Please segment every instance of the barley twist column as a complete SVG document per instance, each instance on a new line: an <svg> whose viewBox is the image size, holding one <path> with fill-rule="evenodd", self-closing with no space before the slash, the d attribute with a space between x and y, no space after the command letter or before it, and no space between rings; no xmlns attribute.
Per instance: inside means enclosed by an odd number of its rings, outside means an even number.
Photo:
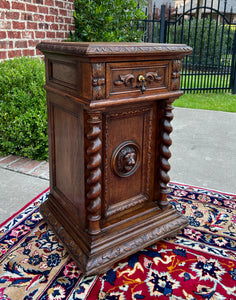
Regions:
<svg viewBox="0 0 236 300"><path fill-rule="evenodd" d="M170 137L170 133L172 132L171 120L173 119L173 114L172 112L173 108L172 104L174 100L175 99L169 99L164 101L164 108L162 124L163 129L162 130L161 136L160 157L160 172L159 176L160 180L160 197L159 206L163 209L167 208L170 205L167 199L168 189L167 185L170 180L169 175L168 177L168 172L170 169L170 165L168 161L171 156L171 153L169 149L172 143L172 141Z"/></svg>
<svg viewBox="0 0 236 300"><path fill-rule="evenodd" d="M101 131L100 126L101 122L100 113L94 112L90 112L88 122L90 126L90 130L87 134L88 144L87 153L89 160L87 167L89 174L87 181L88 186L87 199L89 200L89 204L87 208L88 212L89 232L91 235L95 235L101 232L99 221L101 217L101 156L100 152L101 152L102 143L100 137Z"/></svg>

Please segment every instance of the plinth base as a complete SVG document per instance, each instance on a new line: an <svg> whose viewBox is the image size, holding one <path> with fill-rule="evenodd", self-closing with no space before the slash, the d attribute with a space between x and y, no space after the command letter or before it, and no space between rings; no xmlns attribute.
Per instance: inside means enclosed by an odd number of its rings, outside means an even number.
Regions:
<svg viewBox="0 0 236 300"><path fill-rule="evenodd" d="M159 209L157 206L139 210L136 214L131 217L127 216L120 220L118 224L114 223L105 227L99 235L93 236L83 232L76 226L72 222L63 212L59 211L55 204L56 202L51 194L48 200L40 206L40 212L67 250L82 272L86 275L103 273L112 267L114 263L144 248L153 244L164 237L175 235L181 229L187 226L188 222L185 217L170 206L164 210Z"/></svg>

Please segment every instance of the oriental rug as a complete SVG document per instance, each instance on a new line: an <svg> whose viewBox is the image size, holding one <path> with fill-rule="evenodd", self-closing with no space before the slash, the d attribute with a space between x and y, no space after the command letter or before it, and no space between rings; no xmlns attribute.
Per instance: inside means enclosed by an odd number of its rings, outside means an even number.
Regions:
<svg viewBox="0 0 236 300"><path fill-rule="evenodd" d="M70 258L63 247L43 220L38 210L40 204L47 199L48 191L40 195L0 227L0 300L31 300L40 299L50 300L77 299L124 300L153 299L192 300L196 299L227 300L236 300L236 195L229 194L175 183L170 183L169 200L176 209L187 216L190 224L176 237L163 240L154 245L136 253L118 263L106 273L99 276L84 276Z"/></svg>

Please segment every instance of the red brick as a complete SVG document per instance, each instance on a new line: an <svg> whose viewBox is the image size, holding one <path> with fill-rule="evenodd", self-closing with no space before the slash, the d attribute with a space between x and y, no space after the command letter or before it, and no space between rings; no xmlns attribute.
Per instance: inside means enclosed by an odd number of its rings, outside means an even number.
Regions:
<svg viewBox="0 0 236 300"><path fill-rule="evenodd" d="M19 29L20 30L25 29L25 22L21 22L13 21L13 29Z"/></svg>
<svg viewBox="0 0 236 300"><path fill-rule="evenodd" d="M50 26L46 23L39 23L39 29L42 29L47 30L49 27Z"/></svg>
<svg viewBox="0 0 236 300"><path fill-rule="evenodd" d="M73 10L67 10L67 16L71 18L73 20L74 20L73 15Z"/></svg>
<svg viewBox="0 0 236 300"><path fill-rule="evenodd" d="M35 54L35 50L33 49L23 49L22 53L23 51L23 56L29 56L27 55L31 56L34 56Z"/></svg>
<svg viewBox="0 0 236 300"><path fill-rule="evenodd" d="M75 30L75 26L73 25L69 25L68 27L68 31L74 31Z"/></svg>
<svg viewBox="0 0 236 300"><path fill-rule="evenodd" d="M66 39L68 38L68 32L64 32L64 36L65 34L64 39Z"/></svg>
<svg viewBox="0 0 236 300"><path fill-rule="evenodd" d="M31 160L27 158L22 158L18 157L18 160L14 161L16 162L13 162L7 166L8 169L17 171L20 168L25 164Z"/></svg>
<svg viewBox="0 0 236 300"><path fill-rule="evenodd" d="M5 39L6 37L6 32L4 31L0 31L0 39Z"/></svg>
<svg viewBox="0 0 236 300"><path fill-rule="evenodd" d="M38 24L35 22L27 22L27 29L31 29L36 30L38 29Z"/></svg>
<svg viewBox="0 0 236 300"><path fill-rule="evenodd" d="M58 24L54 24L56 23L52 24L49 26L50 30L54 30L57 31L59 27Z"/></svg>
<svg viewBox="0 0 236 300"><path fill-rule="evenodd" d="M73 10L74 8L72 4L70 3L65 3L64 8L68 10Z"/></svg>
<svg viewBox="0 0 236 300"><path fill-rule="evenodd" d="M14 20L18 20L20 15L19 12L13 12L7 11L6 14L6 18L9 19Z"/></svg>
<svg viewBox="0 0 236 300"><path fill-rule="evenodd" d="M26 6L26 11L38 12L37 11L37 6L36 5L28 4Z"/></svg>
<svg viewBox="0 0 236 300"><path fill-rule="evenodd" d="M38 11L39 13L48 14L48 8L43 6L39 6L38 9Z"/></svg>
<svg viewBox="0 0 236 300"><path fill-rule="evenodd" d="M55 17L50 15L46 15L45 17L45 21L48 22L54 22Z"/></svg>
<svg viewBox="0 0 236 300"><path fill-rule="evenodd" d="M6 12L5 11L1 11L0 14L0 19L4 19L5 21L6 17L5 16Z"/></svg>
<svg viewBox="0 0 236 300"><path fill-rule="evenodd" d="M25 8L25 4L20 2L14 1L16 2L12 2L12 9L23 10L24 12Z"/></svg>
<svg viewBox="0 0 236 300"><path fill-rule="evenodd" d="M28 46L31 47L35 47L38 42L37 40L29 40L28 42Z"/></svg>
<svg viewBox="0 0 236 300"><path fill-rule="evenodd" d="M31 13L23 13L22 11L21 16L21 20L32 21L33 18Z"/></svg>
<svg viewBox="0 0 236 300"><path fill-rule="evenodd" d="M64 19L63 21L64 18L60 16L56 16L55 21L57 23L64 23Z"/></svg>
<svg viewBox="0 0 236 300"><path fill-rule="evenodd" d="M67 10L64 9L60 9L59 12L59 14L63 16L67 16Z"/></svg>
<svg viewBox="0 0 236 300"><path fill-rule="evenodd" d="M19 49L17 50L12 50L8 51L8 57L11 58L17 57L22 55L22 51Z"/></svg>
<svg viewBox="0 0 236 300"><path fill-rule="evenodd" d="M19 172L25 173L29 173L31 172L42 163L40 162L35 160L31 160L25 164L18 169Z"/></svg>
<svg viewBox="0 0 236 300"><path fill-rule="evenodd" d="M7 52L5 51L0 51L0 59L6 59L7 57Z"/></svg>
<svg viewBox="0 0 236 300"><path fill-rule="evenodd" d="M47 38L55 38L55 32L47 32L46 34Z"/></svg>
<svg viewBox="0 0 236 300"><path fill-rule="evenodd" d="M3 30L4 29L8 30L11 29L11 21L1 20L0 23L0 28Z"/></svg>
<svg viewBox="0 0 236 300"><path fill-rule="evenodd" d="M49 11L50 14L54 15L58 15L58 9L53 8L51 7Z"/></svg>
<svg viewBox="0 0 236 300"><path fill-rule="evenodd" d="M43 31L37 31L39 32L35 32L35 37L40 39L44 39L45 37L45 32Z"/></svg>
<svg viewBox="0 0 236 300"><path fill-rule="evenodd" d="M43 0L35 0L35 3L38 4L42 4L43 6Z"/></svg>
<svg viewBox="0 0 236 300"><path fill-rule="evenodd" d="M72 24L72 19L70 18L65 17L64 19L64 23L67 24Z"/></svg>
<svg viewBox="0 0 236 300"><path fill-rule="evenodd" d="M2 167L6 167L8 165L20 159L20 156L10 155L2 158L1 158L0 162L0 166Z"/></svg>
<svg viewBox="0 0 236 300"><path fill-rule="evenodd" d="M9 1L4 0L0 0L0 8L9 9L10 9L10 5Z"/></svg>
<svg viewBox="0 0 236 300"><path fill-rule="evenodd" d="M11 41L6 40L4 41L0 41L0 49L8 49L13 48L13 42Z"/></svg>
<svg viewBox="0 0 236 300"><path fill-rule="evenodd" d="M45 0L45 4L46 6L50 6L50 7L54 6L53 0Z"/></svg>
<svg viewBox="0 0 236 300"><path fill-rule="evenodd" d="M37 49L36 50L36 55L41 56L43 56L43 53Z"/></svg>
<svg viewBox="0 0 236 300"><path fill-rule="evenodd" d="M62 8L63 8L63 5L64 3L60 1L56 0L55 2L55 6Z"/></svg>
<svg viewBox="0 0 236 300"><path fill-rule="evenodd" d="M34 14L33 18L34 16L34 21L36 21L43 22L45 17L43 16L45 15L35 14Z"/></svg>
<svg viewBox="0 0 236 300"><path fill-rule="evenodd" d="M28 39L26 40L30 39L34 39L34 32L32 31L22 31L22 39Z"/></svg>
<svg viewBox="0 0 236 300"><path fill-rule="evenodd" d="M64 32L56 32L56 38L64 39Z"/></svg>
<svg viewBox="0 0 236 300"><path fill-rule="evenodd" d="M25 41L22 40L17 41L15 43L15 47L18 48L27 48L27 41L23 40Z"/></svg>
<svg viewBox="0 0 236 300"><path fill-rule="evenodd" d="M47 162L42 162L40 166L30 173L32 175L36 176L40 176L44 174L49 172L49 163Z"/></svg>
<svg viewBox="0 0 236 300"><path fill-rule="evenodd" d="M19 31L9 31L7 32L8 38L13 39L20 39L21 37L21 32Z"/></svg>
<svg viewBox="0 0 236 300"><path fill-rule="evenodd" d="M67 25L61 24L59 24L59 30L66 31L67 29Z"/></svg>

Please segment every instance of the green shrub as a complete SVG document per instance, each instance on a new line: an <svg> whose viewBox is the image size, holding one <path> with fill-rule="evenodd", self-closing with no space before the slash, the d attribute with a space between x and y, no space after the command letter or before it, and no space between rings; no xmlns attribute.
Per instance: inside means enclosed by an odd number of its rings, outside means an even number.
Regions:
<svg viewBox="0 0 236 300"><path fill-rule="evenodd" d="M137 21L145 18L145 14L138 6L136 0L75 0L74 3L75 9L74 13L75 27L75 33L70 35L70 40L90 42L116 42L125 41L129 42L134 41L138 42L142 40L142 31L137 29Z"/></svg>
<svg viewBox="0 0 236 300"><path fill-rule="evenodd" d="M232 28L230 31L227 25L224 26L215 20L211 20L210 18L200 19L193 18L191 21L187 19L183 21L185 23L180 22L177 27L173 26L169 32L168 41L170 43L185 43L192 47L193 47L193 54L189 56L189 63L195 65L202 65L206 64L212 67L219 67L223 63L225 67L228 62L227 62L221 58L230 54L232 48L233 42L233 36L234 32ZM176 31L176 37L175 34L175 29Z"/></svg>
<svg viewBox="0 0 236 300"><path fill-rule="evenodd" d="M46 103L46 94L43 87L45 83L45 74L44 63L38 59L26 57L21 57L11 60L0 62L0 116L1 120L0 127L0 151L1 155L12 154L29 157L31 159L43 160L48 158L47 118Z"/></svg>

